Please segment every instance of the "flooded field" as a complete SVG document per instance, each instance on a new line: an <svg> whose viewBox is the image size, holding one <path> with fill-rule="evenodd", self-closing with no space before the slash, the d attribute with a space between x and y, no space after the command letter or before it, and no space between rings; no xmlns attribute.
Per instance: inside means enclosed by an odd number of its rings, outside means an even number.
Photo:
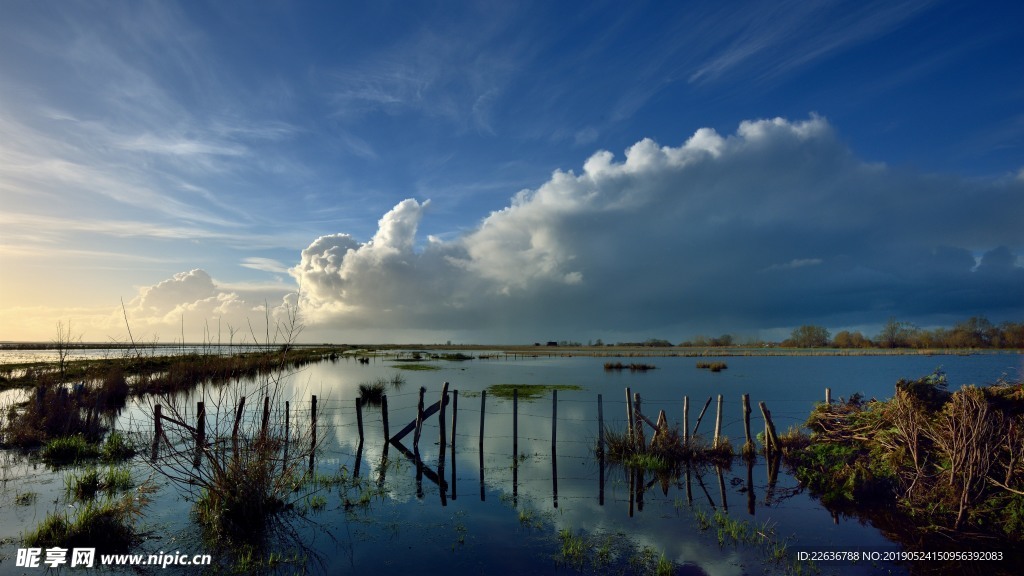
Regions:
<svg viewBox="0 0 1024 576"><path fill-rule="evenodd" d="M730 466L697 465L660 473L635 473L596 457L600 417L608 429L626 429L626 387L642 396L643 412L653 419L664 409L671 427L682 421L683 397L689 397L691 432L705 400L723 395L721 428L738 452L744 434L740 395L766 403L779 430L801 425L829 386L835 399L857 393L882 399L891 396L898 378L918 378L940 368L948 374L950 387L1020 379L1024 369L1020 354L972 356L729 357L722 372L697 369L693 358L665 357L643 359L653 370L604 370L605 359L582 357L505 357L465 360L381 357L341 357L303 367L279 380L273 413L278 421L288 401L287 423L297 444L312 424L314 400L319 447L313 466L318 475L334 479L306 492L257 552L276 556L258 569L283 572L408 574L657 573L724 575L802 573L853 574L910 573L910 565L887 562L802 563L800 553L851 550L899 551L903 547L886 536L891 528L827 509L798 484L785 468L760 456L749 464L736 457ZM196 402L204 402L208 430L230 430L241 396L247 396L243 422L259 423L263 404L255 381L203 387L175 398L134 400L110 423L146 448L130 465L138 482L150 478L156 488L138 523L145 534L138 553L211 554L213 563L230 570L245 565L237 550L212 548L190 516L198 489L185 489L155 471L176 452L174 422L161 423L169 442L159 446L154 462L148 448L155 433L153 405L177 406L181 424L198 426ZM55 468L14 451L6 451L0 473L0 573L21 573L13 564L23 536L52 511L82 505L67 498L65 480L81 468ZM417 448L412 431L397 444L385 442L385 407L373 401L356 410L361 385L383 384L388 432L392 438L416 419L421 386L426 407L440 400L445 381L450 393L442 429L436 415L424 420ZM717 404L712 401L697 433L706 439L713 433ZM209 568L172 566L177 572L202 573ZM515 401L502 392L511 388L525 391ZM754 409L754 432L765 425ZM528 386L544 386L536 395L525 394Z"/></svg>

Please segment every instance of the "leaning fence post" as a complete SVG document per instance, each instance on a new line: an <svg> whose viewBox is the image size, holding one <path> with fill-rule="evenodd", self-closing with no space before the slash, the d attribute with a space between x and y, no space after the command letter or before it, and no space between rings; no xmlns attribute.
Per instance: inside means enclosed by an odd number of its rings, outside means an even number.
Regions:
<svg viewBox="0 0 1024 576"><path fill-rule="evenodd" d="M709 397L699 415L694 428L692 435L694 438L697 434L697 431L704 415L712 400L712 397Z"/></svg>
<svg viewBox="0 0 1024 576"><path fill-rule="evenodd" d="M424 402L425 387L421 387L419 391L419 397L417 409L416 426L415 424L413 446L414 452L418 452L418 443L420 438L423 420Z"/></svg>
<svg viewBox="0 0 1024 576"><path fill-rule="evenodd" d="M777 450L780 448L775 427L772 421L770 412L767 408L764 401L759 402L759 407L765 420L766 426L766 435L765 444L769 452L772 450Z"/></svg>

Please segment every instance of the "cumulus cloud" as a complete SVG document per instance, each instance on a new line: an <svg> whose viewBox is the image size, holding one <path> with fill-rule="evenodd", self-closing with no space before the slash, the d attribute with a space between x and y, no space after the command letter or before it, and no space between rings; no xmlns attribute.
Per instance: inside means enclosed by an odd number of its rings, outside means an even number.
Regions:
<svg viewBox="0 0 1024 576"><path fill-rule="evenodd" d="M822 117L798 121L775 119L742 122L733 135L702 128L675 148L644 139L629 147L620 161L608 150L592 154L579 172L558 170L538 188L519 191L507 206L488 215L476 228L451 240L417 241L417 229L430 204L406 199L382 217L375 237L363 243L346 234L325 235L311 243L291 272L302 287L304 310L312 323L356 329L461 330L531 340L554 334L679 330L683 331L767 328L813 321L834 325L880 322L892 314L925 321L983 313L997 318L1024 314L1024 273L1015 256L1024 250L1019 214L1024 214L1024 188L1019 181L983 181L916 173L858 159Z"/></svg>
<svg viewBox="0 0 1024 576"><path fill-rule="evenodd" d="M272 326L285 319L288 306L294 304L294 294L279 287L245 290L233 290L219 284L203 269L178 273L154 285L140 288L136 296L123 305L133 332L144 337L151 331L158 334L180 334L183 330L186 341L201 341L219 338L215 332L218 326L223 330L222 341L228 341L227 331L229 327L242 331L234 342L253 338L249 333L250 324L265 338L265 322L269 319ZM121 310L104 322L95 324L108 332L112 329L125 326Z"/></svg>

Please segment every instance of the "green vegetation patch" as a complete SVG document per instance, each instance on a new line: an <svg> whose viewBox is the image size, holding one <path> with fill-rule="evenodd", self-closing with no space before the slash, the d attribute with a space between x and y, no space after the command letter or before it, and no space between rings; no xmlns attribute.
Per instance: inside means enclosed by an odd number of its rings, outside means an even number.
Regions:
<svg viewBox="0 0 1024 576"><path fill-rule="evenodd" d="M42 456L45 461L54 464L66 464L95 458L100 455L100 448L98 444L90 442L80 434L75 436L55 438L47 442L42 451Z"/></svg>
<svg viewBox="0 0 1024 576"><path fill-rule="evenodd" d="M424 364L398 364L393 367L404 370L421 371L426 371L438 370L442 369L436 366Z"/></svg>
<svg viewBox="0 0 1024 576"><path fill-rule="evenodd" d="M527 401L537 399L547 395L548 391L559 390L567 390L576 391L583 390L583 387L576 385L558 384L554 385L538 384L496 384L487 388L488 393L501 398L512 399L514 390L518 390L518 399Z"/></svg>

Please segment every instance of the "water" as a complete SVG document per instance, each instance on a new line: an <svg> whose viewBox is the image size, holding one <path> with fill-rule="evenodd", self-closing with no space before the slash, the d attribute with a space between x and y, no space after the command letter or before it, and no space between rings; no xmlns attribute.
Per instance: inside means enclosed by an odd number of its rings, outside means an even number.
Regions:
<svg viewBox="0 0 1024 576"><path fill-rule="evenodd" d="M940 368L947 372L951 389L1024 375L1024 356L1013 354L968 356L794 357L726 357L727 369L718 373L695 369L695 358L672 357L639 359L658 368L644 373L605 372L603 358L565 357L423 362L441 370L398 370L399 362L377 358L365 366L350 358L311 365L283 379L283 399L291 398L291 426L308 425L311 395L318 398L318 432L324 443L316 465L321 472L358 471L364 488L379 492L367 505L351 503L360 491L325 491L326 506L290 523L296 538L278 546L307 558L310 572L403 574L462 573L514 574L575 572L578 567L565 564L558 533L563 530L584 538L589 550L581 571L589 573L632 572L644 562L649 568L662 555L676 564L677 573L718 575L782 573L786 565L772 562L763 545L719 544L715 528L702 531L698 518L719 511L751 528L774 533L773 541L808 550L841 550L853 546L893 547L880 530L857 519L832 515L782 469L771 484L767 463L760 457L750 471L739 459L728 469L692 469L689 498L684 474L662 480L648 473L643 479L646 490L636 490L623 468L600 465L594 454L599 393L607 427L625 429L625 387L642 395L643 411L653 420L664 409L672 425L682 420L682 396L690 397L690 427L708 397L723 394L723 431L738 449L744 439L740 395L750 393L755 432L763 427L756 403L765 401L780 431L803 422L828 385L835 399L855 393L888 399L898 378L917 378ZM385 446L380 408L364 408L364 442L360 451L355 406L359 384L401 373L406 384L387 390L391 434L415 418L419 387L426 387L426 404L438 401L443 381L459 392L454 450L445 450L443 491L431 478L440 469L437 417L425 421L419 449L424 471L417 480L417 465L390 446L388 467L379 468ZM20 533L38 523L47 511L62 505L63 476L7 453L0 499L0 539L15 538L0 546L0 572L9 571ZM157 476L161 486L141 523L151 536L141 547L148 552L219 553L206 549L188 516L190 500ZM480 443L481 392L494 384L565 384L583 389L558 391L556 445L552 451L552 394L518 404L518 438L513 440L512 400L486 395L482 471ZM143 404L129 406L118 418L117 428L151 435L150 410ZM878 565L827 564L826 573L878 574ZM209 407L222 388L195 391L183 405L205 398ZM714 431L714 401L699 428L704 436ZM38 493L33 504L9 505L17 495L30 491ZM453 406L448 406L446 431L450 442ZM149 475L147 466L136 462L137 475ZM883 570L905 574L901 567L885 564ZM412 448L412 434L402 442Z"/></svg>

